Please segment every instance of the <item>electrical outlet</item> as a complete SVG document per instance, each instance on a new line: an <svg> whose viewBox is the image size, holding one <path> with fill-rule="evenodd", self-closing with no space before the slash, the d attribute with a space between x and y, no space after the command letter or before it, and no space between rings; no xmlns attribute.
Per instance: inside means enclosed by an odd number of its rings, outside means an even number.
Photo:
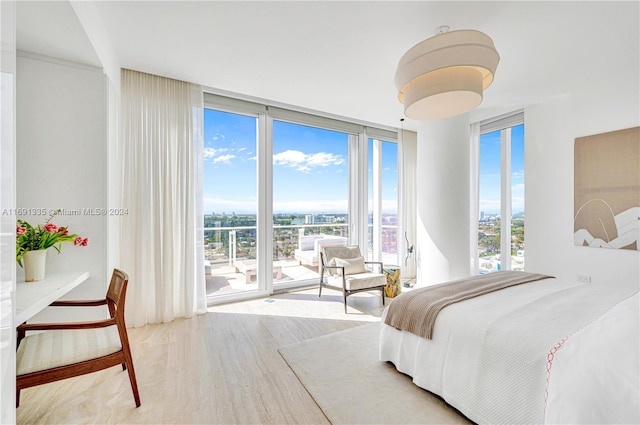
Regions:
<svg viewBox="0 0 640 425"><path fill-rule="evenodd" d="M578 275L577 277L577 281L579 282L586 283L590 283L591 281L591 276L587 275Z"/></svg>

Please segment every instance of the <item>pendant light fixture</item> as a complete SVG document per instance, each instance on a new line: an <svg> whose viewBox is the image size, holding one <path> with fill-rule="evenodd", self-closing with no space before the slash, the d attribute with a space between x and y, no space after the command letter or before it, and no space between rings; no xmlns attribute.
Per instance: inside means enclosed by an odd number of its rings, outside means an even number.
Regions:
<svg viewBox="0 0 640 425"><path fill-rule="evenodd" d="M441 26L436 29L436 35L419 43L406 52L400 60L395 77L399 101L404 104L405 114L408 118L423 120L444 119L465 113L475 108L482 102L483 92L492 82L500 58L492 39L484 33L474 30L460 30L448 32L449 26Z"/></svg>

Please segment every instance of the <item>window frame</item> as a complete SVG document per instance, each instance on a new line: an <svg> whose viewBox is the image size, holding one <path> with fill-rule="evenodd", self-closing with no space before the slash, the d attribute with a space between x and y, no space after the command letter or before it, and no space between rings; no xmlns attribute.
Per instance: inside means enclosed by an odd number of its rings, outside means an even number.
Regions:
<svg viewBox="0 0 640 425"><path fill-rule="evenodd" d="M349 220L349 244L359 245L361 250L366 249L367 241L368 211L368 137L380 138L386 141L397 142L398 129L358 122L327 114L264 101L230 96L204 88L204 109L213 109L231 113L258 117L257 144L256 148L257 160L257 197L256 238L258 271L257 275L258 291L251 291L208 297L207 301L209 305L263 296L274 293L274 286L271 278L273 269L272 257L273 247L273 119L281 121L346 133L349 137L348 157L349 183L348 208ZM277 284L277 291L291 289L291 285ZM402 215L402 206L398 199L398 215ZM296 286L301 286L305 283L297 282ZM307 284L318 284L314 281Z"/></svg>
<svg viewBox="0 0 640 425"><path fill-rule="evenodd" d="M500 215L500 262L502 270L512 270L511 260L512 212L512 187L511 182L512 142L511 138L512 128L521 125L525 124L524 110L518 110L480 121L479 124L479 134L478 143L482 135L495 132L500 130L500 162L501 166L500 173L501 184ZM474 259L472 264L476 263L474 273L479 273L478 266L478 262ZM478 242L478 236L476 230L475 235L475 245L477 248ZM479 174L479 161L480 155L478 155L476 166ZM479 211L473 219L478 220ZM476 247L475 257L479 257ZM480 148L478 144L478 153Z"/></svg>

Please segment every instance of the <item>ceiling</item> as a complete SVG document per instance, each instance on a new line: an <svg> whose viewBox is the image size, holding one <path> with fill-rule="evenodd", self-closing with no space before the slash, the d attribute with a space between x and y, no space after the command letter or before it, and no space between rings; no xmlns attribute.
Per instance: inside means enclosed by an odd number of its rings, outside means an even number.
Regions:
<svg viewBox="0 0 640 425"><path fill-rule="evenodd" d="M200 84L213 88L379 124L397 127L404 107L397 101L394 76L399 58L413 45L431 36L439 25L448 25L453 29L477 29L491 36L501 57L493 85L486 90L482 105L472 114L479 118L541 102L595 85L605 86L610 82L638 78L640 54L640 1L617 2L462 1L288 1L278 2L256 1L100 1L95 3L120 66ZM100 62L69 1L17 2L17 49L98 66ZM415 122L407 120L404 128L415 128Z"/></svg>

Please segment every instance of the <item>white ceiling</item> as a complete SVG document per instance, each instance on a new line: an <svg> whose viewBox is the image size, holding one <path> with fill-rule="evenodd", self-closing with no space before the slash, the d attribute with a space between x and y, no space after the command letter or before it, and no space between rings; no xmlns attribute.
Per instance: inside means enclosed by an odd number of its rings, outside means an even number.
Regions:
<svg viewBox="0 0 640 425"><path fill-rule="evenodd" d="M158 1L99 1L96 5L119 63L123 67L188 81L223 90L390 126L399 126L403 108L397 100L393 81L398 59L413 45L432 35L435 28L447 24L453 29L477 29L491 36L501 57L493 85L486 91L483 103L474 114L480 116L536 103L577 90L582 90L590 84L605 85L612 81L639 78L640 42L640 1L616 2L543 2L427 1L423 2L375 1L286 1L282 2ZM19 49L94 65L100 63L68 1L50 2L18 2L17 41ZM416 124L408 119L404 128L412 128Z"/></svg>

